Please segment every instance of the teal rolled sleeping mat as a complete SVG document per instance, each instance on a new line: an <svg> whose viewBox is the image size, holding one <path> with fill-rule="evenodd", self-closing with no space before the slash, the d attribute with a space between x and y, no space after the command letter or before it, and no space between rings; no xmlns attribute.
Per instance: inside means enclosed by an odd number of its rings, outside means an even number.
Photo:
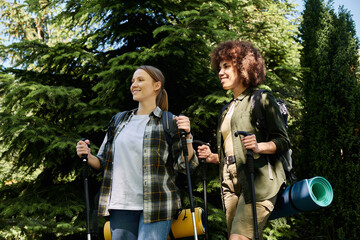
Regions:
<svg viewBox="0 0 360 240"><path fill-rule="evenodd" d="M323 177L318 176L310 179L305 179L297 182L291 185L286 187L285 190L279 193L276 202L274 209L272 213L269 218L269 220L292 215L299 213L308 211L312 211L320 208L329 206L333 199L333 190L329 182Z"/></svg>

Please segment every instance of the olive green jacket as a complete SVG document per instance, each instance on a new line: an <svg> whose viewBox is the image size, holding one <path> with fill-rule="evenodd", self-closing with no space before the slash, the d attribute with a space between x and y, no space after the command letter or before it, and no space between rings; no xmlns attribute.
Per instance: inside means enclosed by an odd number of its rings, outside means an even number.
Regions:
<svg viewBox="0 0 360 240"><path fill-rule="evenodd" d="M290 147L290 142L284 125L279 107L276 102L276 99L268 92L262 94L261 104L264 110L269 137L269 141L273 141L277 149L275 155L266 155L254 154L254 163L255 171L254 175L255 183L255 195L256 201L262 201L271 198L275 196L286 179L284 170L280 161L275 158L277 154L287 151ZM234 134L237 131L245 131L256 136L257 142L265 142L267 137L256 128L255 120L252 116L251 94L254 88L247 88L235 101L235 108L231 120L231 128L233 144L236 161L239 182L241 183L246 203L251 203L250 175L246 163L246 150L240 140L241 136L235 137ZM225 109L219 118L217 130L217 142L220 165L220 179L223 180L222 173L224 165L224 157L223 140L221 130L221 125L228 109ZM273 179L270 178L272 174Z"/></svg>

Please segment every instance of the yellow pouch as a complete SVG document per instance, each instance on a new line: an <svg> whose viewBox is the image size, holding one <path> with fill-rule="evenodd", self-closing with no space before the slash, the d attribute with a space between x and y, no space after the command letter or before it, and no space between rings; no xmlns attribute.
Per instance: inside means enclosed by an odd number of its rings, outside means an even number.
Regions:
<svg viewBox="0 0 360 240"><path fill-rule="evenodd" d="M174 219L171 226L171 230L175 239L180 238L188 237L190 236L194 236L194 230L193 226L191 210L189 209L183 209L176 219ZM195 217L195 221L197 233L197 235L201 235L205 234L205 229L204 222L205 214L204 210L200 207L198 207L194 209ZM168 239L171 239L169 235Z"/></svg>
<svg viewBox="0 0 360 240"><path fill-rule="evenodd" d="M108 222L105 222L104 227L104 239L107 240L111 240L111 234L110 225L110 221L106 221Z"/></svg>

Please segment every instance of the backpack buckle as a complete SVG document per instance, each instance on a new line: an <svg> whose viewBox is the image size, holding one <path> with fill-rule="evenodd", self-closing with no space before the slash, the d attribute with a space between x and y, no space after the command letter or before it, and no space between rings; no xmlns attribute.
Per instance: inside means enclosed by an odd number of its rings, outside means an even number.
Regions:
<svg viewBox="0 0 360 240"><path fill-rule="evenodd" d="M229 156L224 158L226 164L229 165L236 163L236 159L234 155Z"/></svg>

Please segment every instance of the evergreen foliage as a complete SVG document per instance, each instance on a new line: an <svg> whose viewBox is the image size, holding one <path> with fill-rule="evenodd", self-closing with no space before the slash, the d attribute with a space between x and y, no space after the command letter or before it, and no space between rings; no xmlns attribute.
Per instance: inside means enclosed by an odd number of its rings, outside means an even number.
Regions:
<svg viewBox="0 0 360 240"><path fill-rule="evenodd" d="M166 79L165 87L169 95L170 111L176 114L183 113L190 117L195 138L209 143L216 152L214 138L218 114L223 104L232 97L222 90L215 72L210 69L209 53L216 44L227 39L249 40L262 50L267 66L267 87L288 103L290 110L290 132L294 150L298 150L298 122L301 106L298 100L301 96L300 46L297 39L298 22L295 18L294 5L287 0L201 1L156 0L152 1L78 0L59 1L37 0L16 3L0 0L0 18L5 26L5 34L15 42L8 46L0 45L0 56L12 62L12 67L2 67L0 73L0 158L6 167L0 174L0 239L82 239L85 231L85 207L80 162L75 152L75 144L82 136L92 140L92 154L96 153L105 134L103 128L115 112L136 107L129 90L132 73L140 65L147 64L156 66L163 71ZM217 166L208 166L209 228L211 239L226 239L226 224L221 205ZM289 227L289 223L284 219L269 224L263 236L288 238L297 236ZM201 169L193 175L195 202L196 206L203 206ZM100 183L101 173L92 172L89 181L91 198L95 195ZM183 194L184 208L189 206L185 182ZM308 236L317 234L311 231ZM343 17L350 21L347 14Z"/></svg>
<svg viewBox="0 0 360 240"><path fill-rule="evenodd" d="M303 51L301 60L302 66L308 70L304 72L303 85L304 96L303 100L304 110L302 124L303 141L301 147L302 154L301 163L298 164L303 178L310 178L314 176L322 176L329 180L334 190L334 201L330 207L309 214L310 218L304 221L308 227L308 231L302 232L299 236L306 237L311 232L317 231L322 238L331 239L357 239L360 233L356 223L360 220L358 214L354 214L360 205L357 200L359 196L357 178L360 169L358 162L360 155L360 141L358 133L359 125L359 75L355 75L359 68L358 41L355 34L354 25L349 12L342 8L339 9L339 13L335 14L330 5L326 5L323 0L308 0L306 3L301 28Z"/></svg>

